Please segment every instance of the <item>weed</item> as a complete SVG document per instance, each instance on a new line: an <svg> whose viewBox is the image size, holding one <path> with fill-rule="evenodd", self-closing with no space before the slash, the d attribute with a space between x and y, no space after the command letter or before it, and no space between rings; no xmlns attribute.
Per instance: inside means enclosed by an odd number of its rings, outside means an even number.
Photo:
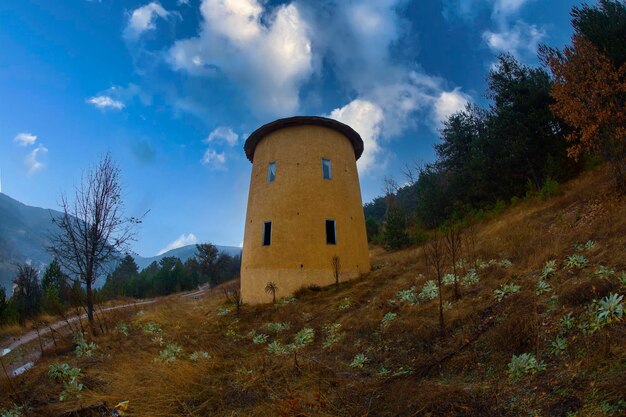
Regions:
<svg viewBox="0 0 626 417"><path fill-rule="evenodd" d="M508 259L504 259L499 262L499 266L503 268L508 268L512 266L512 262Z"/></svg>
<svg viewBox="0 0 626 417"><path fill-rule="evenodd" d="M535 291L536 295L540 295L544 293L548 292L552 290L551 286L546 282L542 280L541 280L537 282Z"/></svg>
<svg viewBox="0 0 626 417"><path fill-rule="evenodd" d="M573 254L566 257L565 266L570 269L574 268L581 269L585 267L587 265L588 261L584 256L577 254Z"/></svg>
<svg viewBox="0 0 626 417"><path fill-rule="evenodd" d="M555 356L562 356L566 353L567 347L567 340L564 338L559 336L555 338L555 340L551 342L549 349L550 353Z"/></svg>
<svg viewBox="0 0 626 417"><path fill-rule="evenodd" d="M189 360L193 362L198 362L201 360L206 360L210 359L210 355L205 351L195 351L189 355Z"/></svg>
<svg viewBox="0 0 626 417"><path fill-rule="evenodd" d="M445 286L455 285L454 284L457 279L457 277L453 274L446 274L442 279L442 284Z"/></svg>
<svg viewBox="0 0 626 417"><path fill-rule="evenodd" d="M532 375L545 369L545 364L541 361L537 361L535 355L530 353L525 353L518 355L513 355L511 360L508 365L508 377L515 381L526 375Z"/></svg>
<svg viewBox="0 0 626 417"><path fill-rule="evenodd" d="M50 378L57 382L63 382L63 390L59 397L60 402L72 398L76 398L80 396L80 393L83 389L83 384L80 383L78 379L81 375L81 370L78 368L72 367L66 363L56 363L49 366L48 370L48 374Z"/></svg>
<svg viewBox="0 0 626 417"><path fill-rule="evenodd" d="M618 279L621 286L626 287L626 272L622 272L622 273Z"/></svg>
<svg viewBox="0 0 626 417"><path fill-rule="evenodd" d="M267 343L268 339L269 338L267 334L261 333L257 334L255 334L252 339L253 344L263 344Z"/></svg>
<svg viewBox="0 0 626 417"><path fill-rule="evenodd" d="M594 275L596 275L606 279L610 278L611 276L615 274L615 270L613 268L607 267L600 265L598 269L594 272Z"/></svg>
<svg viewBox="0 0 626 417"><path fill-rule="evenodd" d="M475 270L476 269L470 269L466 275L461 279L461 285L465 286L469 286L477 284L480 280L478 275Z"/></svg>
<svg viewBox="0 0 626 417"><path fill-rule="evenodd" d="M556 260L552 259L546 262L544 266L540 275L540 279L544 280L553 277L556 272Z"/></svg>
<svg viewBox="0 0 626 417"><path fill-rule="evenodd" d="M365 364L369 359L363 353L359 353L354 356L354 357L351 363L350 362L350 367L357 368L363 368Z"/></svg>
<svg viewBox="0 0 626 417"><path fill-rule="evenodd" d="M293 350L297 350L302 348L314 341L314 330L311 328L304 328L298 332L294 337L294 341L291 345Z"/></svg>
<svg viewBox="0 0 626 417"><path fill-rule="evenodd" d="M574 244L573 246L576 251L590 250L594 248L596 245L596 243L592 240L588 240L587 242L579 244Z"/></svg>
<svg viewBox="0 0 626 417"><path fill-rule="evenodd" d="M297 301L296 297L295 297L291 295L283 298L279 300L278 304L283 305L291 304L296 302Z"/></svg>
<svg viewBox="0 0 626 417"><path fill-rule="evenodd" d="M22 417L24 416L23 411L24 411L23 407L19 406L16 403L12 408L4 410L0 410L0 417Z"/></svg>
<svg viewBox="0 0 626 417"><path fill-rule="evenodd" d="M393 373L393 376L397 377L406 376L410 375L414 373L413 369L410 367L401 366L398 370Z"/></svg>
<svg viewBox="0 0 626 417"><path fill-rule="evenodd" d="M267 345L267 350L271 353L278 356L285 355L289 353L289 350L287 346L282 344L281 343L277 341L273 341Z"/></svg>
<svg viewBox="0 0 626 417"><path fill-rule="evenodd" d="M338 308L341 312L342 311L349 309L352 305L352 304L350 299L346 297L338 304Z"/></svg>
<svg viewBox="0 0 626 417"><path fill-rule="evenodd" d="M151 322L147 322L143 327L143 331L146 333L155 334L159 334L163 332L163 330L157 323Z"/></svg>
<svg viewBox="0 0 626 417"><path fill-rule="evenodd" d="M381 321L381 327L383 328L387 328L391 323L391 322L395 320L397 316L397 314L392 312L387 312L383 317L383 319Z"/></svg>
<svg viewBox="0 0 626 417"><path fill-rule="evenodd" d="M563 334L567 334L572 330L574 329L575 325L575 320L573 315L572 312L567 313L569 314L564 315L561 319L559 323L560 330Z"/></svg>
<svg viewBox="0 0 626 417"><path fill-rule="evenodd" d="M447 311L452 310L453 306L452 302L448 301L444 301L446 302L443 302L443 309Z"/></svg>
<svg viewBox="0 0 626 417"><path fill-rule="evenodd" d="M75 352L77 357L92 357L94 352L97 348L97 345L93 342L88 343L85 339L82 333L79 332L74 334L74 340L76 344Z"/></svg>
<svg viewBox="0 0 626 417"><path fill-rule="evenodd" d="M436 282L434 280L430 280L425 283L419 296L420 299L427 301L433 300L435 298L439 295L439 289Z"/></svg>
<svg viewBox="0 0 626 417"><path fill-rule="evenodd" d="M268 331L269 331L273 333L278 333L289 329L290 327L289 323L275 322L277 323L268 323L267 326Z"/></svg>
<svg viewBox="0 0 626 417"><path fill-rule="evenodd" d="M341 332L341 328L342 328L341 324L337 323L329 324L324 325L323 329L325 337L324 336L323 348L329 348L342 339L345 333Z"/></svg>
<svg viewBox="0 0 626 417"><path fill-rule="evenodd" d="M222 307L218 310L217 315L221 317L227 315L233 310L229 307L223 306L225 307Z"/></svg>
<svg viewBox="0 0 626 417"><path fill-rule="evenodd" d="M414 286L407 290L402 290L397 292L396 295L399 300L402 301L406 302L410 304L418 304L418 301L415 295L416 287Z"/></svg>
<svg viewBox="0 0 626 417"><path fill-rule="evenodd" d="M129 328L128 324L122 322L118 322L115 327L116 331L121 334L125 336L129 336Z"/></svg>
<svg viewBox="0 0 626 417"><path fill-rule="evenodd" d="M624 313L624 309L622 301L625 296L612 293L599 301L597 305L596 318L599 323L606 324L622 320Z"/></svg>
<svg viewBox="0 0 626 417"><path fill-rule="evenodd" d="M159 360L166 363L170 364L174 363L179 356L182 355L183 351L182 347L177 344L172 342L166 341L165 344L165 348L159 352Z"/></svg>
<svg viewBox="0 0 626 417"><path fill-rule="evenodd" d="M519 285L513 284L502 284L499 289L494 290L494 294L495 298L499 301L502 301L506 296L519 292L521 288Z"/></svg>
<svg viewBox="0 0 626 417"><path fill-rule="evenodd" d="M378 370L378 376L385 377L391 374L391 371L386 368L382 365L381 365Z"/></svg>

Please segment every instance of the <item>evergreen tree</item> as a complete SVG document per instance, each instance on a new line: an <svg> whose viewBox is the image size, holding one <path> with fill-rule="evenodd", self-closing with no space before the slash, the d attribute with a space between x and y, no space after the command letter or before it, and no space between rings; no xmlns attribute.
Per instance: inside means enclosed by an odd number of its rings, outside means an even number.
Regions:
<svg viewBox="0 0 626 417"><path fill-rule="evenodd" d="M406 230L405 214L403 210L399 205L392 203L388 210L383 234L385 245L388 249L395 250L405 247L409 244L409 237Z"/></svg>

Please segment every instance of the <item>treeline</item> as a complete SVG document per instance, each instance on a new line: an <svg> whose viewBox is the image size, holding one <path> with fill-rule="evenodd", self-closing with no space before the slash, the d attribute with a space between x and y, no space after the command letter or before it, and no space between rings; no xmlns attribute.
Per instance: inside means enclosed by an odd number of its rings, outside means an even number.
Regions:
<svg viewBox="0 0 626 417"><path fill-rule="evenodd" d="M436 161L430 164L407 166L405 173L409 184L399 188L392 179L385 179L384 194L364 206L369 239L393 249L424 239L424 231L452 223L461 223L482 217L491 212L496 212L524 197L537 195L548 196L557 192L560 183L573 177L583 169L606 161L612 166L616 183L621 192L626 191L626 115L624 108L626 97L626 7L623 1L602 0L595 6L573 7L571 14L574 30L573 43L562 51L544 46L540 48L541 67L531 67L523 64L510 55L499 55L497 63L488 74L486 96L490 102L487 107L472 105L448 117L440 131L440 141L435 145Z"/></svg>
<svg viewBox="0 0 626 417"><path fill-rule="evenodd" d="M196 255L183 262L177 257L166 257L152 264L140 271L132 256L126 255L107 277L103 287L94 291L94 300L99 303L121 297L143 298L168 295L176 292L192 290L203 284L214 286L237 277L239 273L241 262L240 256L231 256L225 253L220 253L213 244L198 244ZM69 313L82 314L86 309L87 294L83 285L78 281L73 281L63 271L57 260L53 260L41 275L38 269L29 264L21 265L13 282L14 286L13 296L9 298L5 289L0 286L0 325L16 323L24 325L28 319L33 319L43 313L64 317Z"/></svg>

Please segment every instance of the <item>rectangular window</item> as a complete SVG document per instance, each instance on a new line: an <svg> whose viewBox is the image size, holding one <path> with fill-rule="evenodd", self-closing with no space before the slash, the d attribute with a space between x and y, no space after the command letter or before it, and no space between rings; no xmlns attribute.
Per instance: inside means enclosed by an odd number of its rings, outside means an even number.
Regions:
<svg viewBox="0 0 626 417"><path fill-rule="evenodd" d="M332 173L331 160L322 158L322 160L323 178L328 180L332 179Z"/></svg>
<svg viewBox="0 0 626 417"><path fill-rule="evenodd" d="M263 237L263 246L269 246L271 243L272 221L267 221L269 222L264 222Z"/></svg>
<svg viewBox="0 0 626 417"><path fill-rule="evenodd" d="M276 174L276 162L270 162L268 166L267 181L268 182L272 182L275 180Z"/></svg>
<svg viewBox="0 0 626 417"><path fill-rule="evenodd" d="M335 245L336 243L336 227L335 220L326 220L325 227L326 225L326 243L329 244Z"/></svg>

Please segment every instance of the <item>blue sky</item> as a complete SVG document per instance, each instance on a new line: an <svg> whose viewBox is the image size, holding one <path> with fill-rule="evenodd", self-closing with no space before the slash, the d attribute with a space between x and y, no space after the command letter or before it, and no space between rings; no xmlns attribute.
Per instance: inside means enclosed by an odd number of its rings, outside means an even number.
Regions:
<svg viewBox="0 0 626 417"><path fill-rule="evenodd" d="M60 192L71 193L83 170L93 165L109 150L122 170L127 214L136 215L151 210L139 230L134 250L145 257L181 245L203 241L236 246L242 242L250 169L242 149L246 136L265 122L293 115L325 115L352 125L365 140L365 152L358 164L364 203L380 194L383 177L389 174L402 183L402 166L413 161L431 162L441 120L470 101L484 104L485 77L498 52L510 52L527 64L537 64L536 49L538 42L560 47L571 37L569 9L578 2L563 0L299 0L287 1L231 0L94 1L4 0L0 3L0 164L3 192L29 205L57 208Z"/></svg>

